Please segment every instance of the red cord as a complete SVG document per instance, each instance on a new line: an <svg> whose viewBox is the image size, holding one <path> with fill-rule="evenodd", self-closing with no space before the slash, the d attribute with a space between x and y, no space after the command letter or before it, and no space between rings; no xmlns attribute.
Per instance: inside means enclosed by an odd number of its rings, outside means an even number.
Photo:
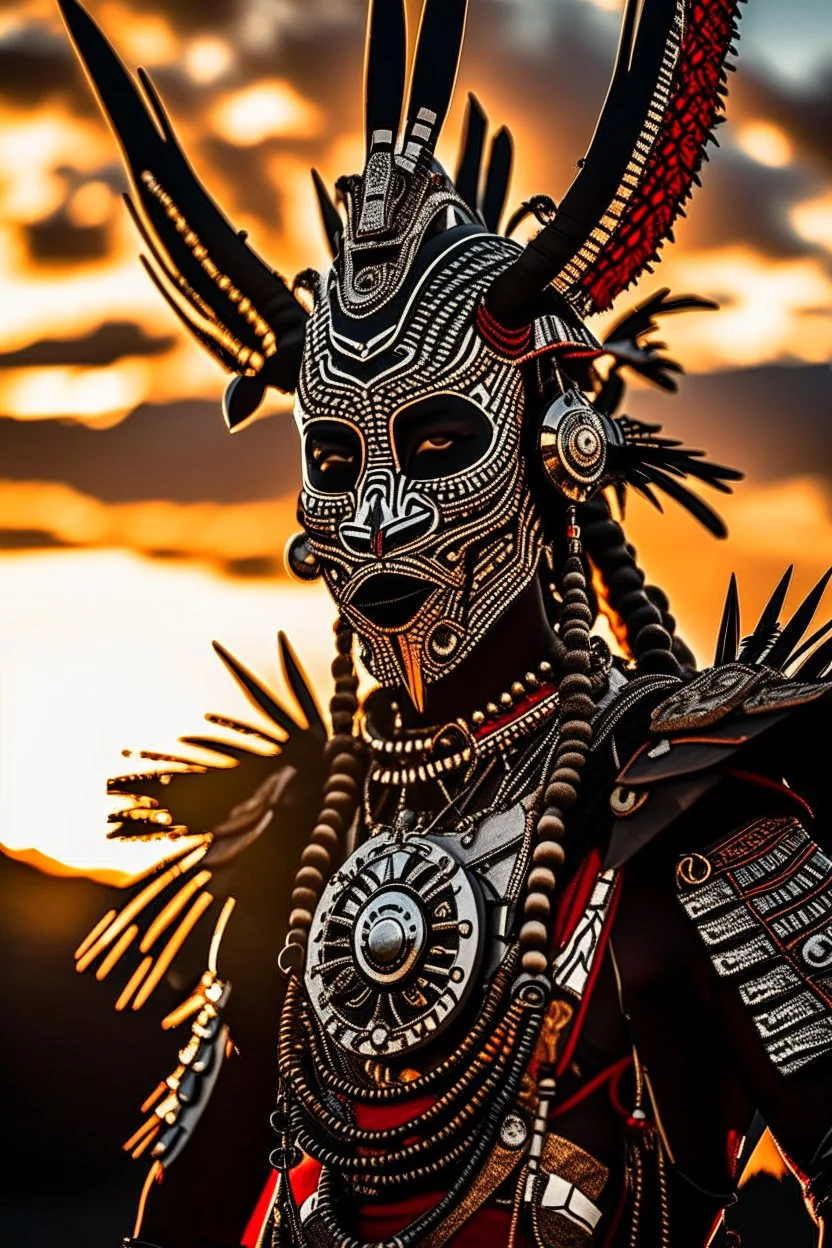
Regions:
<svg viewBox="0 0 832 1248"><path fill-rule="evenodd" d="M814 813L808 802L801 796L785 785L754 773L734 769L725 773L731 778L749 783L767 789L775 791L781 796L793 801L800 805L808 814L810 818L814 821Z"/></svg>
<svg viewBox="0 0 832 1248"><path fill-rule="evenodd" d="M562 1104L554 1109L551 1116L556 1117L563 1115L583 1101L605 1083L615 1081L632 1065L633 1060L632 1056L627 1056L601 1072L582 1088ZM618 1110L624 1116L628 1116L629 1111L622 1109ZM612 1086L610 1090L612 1100Z"/></svg>

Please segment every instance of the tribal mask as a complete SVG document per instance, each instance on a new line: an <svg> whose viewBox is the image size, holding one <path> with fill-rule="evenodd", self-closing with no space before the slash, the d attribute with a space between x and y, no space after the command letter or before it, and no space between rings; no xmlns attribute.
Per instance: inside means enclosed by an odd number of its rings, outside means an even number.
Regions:
<svg viewBox="0 0 832 1248"><path fill-rule="evenodd" d="M309 323L295 410L303 447L303 482L300 517L329 589L362 640L365 665L383 685L405 682L418 706L423 685L439 679L461 662L536 573L541 546L539 513L528 488L521 452L524 394L521 368L495 351L476 329L476 312L485 290L519 250L476 227L453 226L423 245L417 280L409 282L407 303L395 311L368 344L335 269Z"/></svg>

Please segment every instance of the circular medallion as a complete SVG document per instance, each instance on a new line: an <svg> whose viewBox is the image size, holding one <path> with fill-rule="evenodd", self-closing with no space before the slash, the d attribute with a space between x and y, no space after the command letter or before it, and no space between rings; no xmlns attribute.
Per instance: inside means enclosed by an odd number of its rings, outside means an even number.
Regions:
<svg viewBox="0 0 832 1248"><path fill-rule="evenodd" d="M323 1028L340 1046L358 1055L381 1058L418 1048L442 1031L458 1011L474 983L482 951L481 901L477 885L447 849L425 837L384 832L357 850L331 879L322 896L311 929L305 979L310 1001Z"/></svg>
<svg viewBox="0 0 832 1248"><path fill-rule="evenodd" d="M517 1149L525 1143L528 1133L528 1129L524 1120L517 1113L511 1112L505 1116L500 1129L500 1141L504 1147L511 1149Z"/></svg>

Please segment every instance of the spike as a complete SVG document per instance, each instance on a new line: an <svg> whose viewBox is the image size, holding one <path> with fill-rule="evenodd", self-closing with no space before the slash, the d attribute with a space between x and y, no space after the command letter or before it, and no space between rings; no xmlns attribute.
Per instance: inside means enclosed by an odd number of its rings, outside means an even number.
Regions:
<svg viewBox="0 0 832 1248"><path fill-rule="evenodd" d="M314 697L311 684L296 655L284 631L279 631L278 636L279 655L284 676L307 722L307 727L326 736L326 731L321 712Z"/></svg>
<svg viewBox="0 0 832 1248"><path fill-rule="evenodd" d="M409 637L404 634L397 634L403 669L405 674L407 689L414 706L420 714L424 709L424 693L421 669L418 652L415 647L411 645Z"/></svg>
<svg viewBox="0 0 832 1248"><path fill-rule="evenodd" d="M144 954L148 952L158 938L170 925L194 895L204 887L210 880L212 876L212 872L208 870L203 870L185 884L179 890L150 925L140 943L140 952Z"/></svg>
<svg viewBox="0 0 832 1248"><path fill-rule="evenodd" d="M109 910L101 919L90 931L75 951L74 957L77 962L95 941L117 916L117 910Z"/></svg>
<svg viewBox="0 0 832 1248"><path fill-rule="evenodd" d="M794 565L790 565L779 581L763 610L752 634L743 642L739 656L741 662L753 664L759 660L764 651L769 645L776 630L794 570Z"/></svg>
<svg viewBox="0 0 832 1248"><path fill-rule="evenodd" d="M719 631L714 662L714 666L736 662L740 634L740 607L737 580L736 575L732 572Z"/></svg>
<svg viewBox="0 0 832 1248"><path fill-rule="evenodd" d="M789 665L793 664L813 650L816 645L832 630L832 619L818 629L791 654L788 661Z"/></svg>
<svg viewBox="0 0 832 1248"><path fill-rule="evenodd" d="M107 978L110 972L119 961L138 934L138 926L133 925L124 932L101 963L94 977L100 982Z"/></svg>
<svg viewBox="0 0 832 1248"><path fill-rule="evenodd" d="M466 115L464 136L455 181L456 189L459 195L475 213L479 210L479 188L487 123L485 114L475 95L469 93Z"/></svg>
<svg viewBox="0 0 832 1248"><path fill-rule="evenodd" d="M204 715L205 720L213 725L233 731L241 735L254 737L263 742L275 747L283 746L281 739L263 730L231 717L209 712Z"/></svg>
<svg viewBox="0 0 832 1248"><path fill-rule="evenodd" d="M323 226L333 259L337 254L342 226L341 218L321 176L317 169L313 168L311 172Z"/></svg>
<svg viewBox="0 0 832 1248"><path fill-rule="evenodd" d="M365 112L366 152L368 157L373 147L373 137L378 131L387 132L392 136L389 141L394 144L399 132L404 92L406 65L406 15L403 0L373 0L368 22L365 62Z"/></svg>
<svg viewBox="0 0 832 1248"><path fill-rule="evenodd" d="M115 1003L115 1010L120 1013L126 1009L139 985L151 967L154 959L148 956L144 958L134 972ZM145 1112L143 1106L141 1112Z"/></svg>
<svg viewBox="0 0 832 1248"><path fill-rule="evenodd" d="M218 642L214 640L213 647L218 656L229 670L251 702L256 706L269 718L289 735L297 729L297 725L294 721L275 700L269 692L247 669Z"/></svg>
<svg viewBox="0 0 832 1248"><path fill-rule="evenodd" d="M829 668L832 663L832 639L827 639L817 650L813 652L793 674L793 678L805 681L824 679L829 676Z"/></svg>
<svg viewBox="0 0 832 1248"><path fill-rule="evenodd" d="M212 905L214 899L211 893L205 892L199 896L158 957L155 966L139 990L133 1002L132 1008L135 1012L141 1009L166 973L191 931L208 908Z"/></svg>
<svg viewBox="0 0 832 1248"><path fill-rule="evenodd" d="M413 143L430 155L434 151L452 99L461 52L469 0L425 0L419 32L410 89L404 155L409 156L408 146Z"/></svg>
<svg viewBox="0 0 832 1248"><path fill-rule="evenodd" d="M513 146L510 132L504 127L496 134L491 147L486 185L483 201L483 216L487 228L493 232L498 232L508 193L511 175L513 158Z"/></svg>
<svg viewBox="0 0 832 1248"><path fill-rule="evenodd" d="M766 666L780 669L788 663L792 650L797 646L811 622L832 576L832 567L822 577L800 605L786 624L770 649L764 654L763 659Z"/></svg>
<svg viewBox="0 0 832 1248"><path fill-rule="evenodd" d="M127 927L138 914L170 884L197 864L205 855L209 847L206 843L200 846L191 853L158 875L122 909L120 913L92 946L85 950L84 954L79 957L76 968L79 973L83 973L100 953Z"/></svg>

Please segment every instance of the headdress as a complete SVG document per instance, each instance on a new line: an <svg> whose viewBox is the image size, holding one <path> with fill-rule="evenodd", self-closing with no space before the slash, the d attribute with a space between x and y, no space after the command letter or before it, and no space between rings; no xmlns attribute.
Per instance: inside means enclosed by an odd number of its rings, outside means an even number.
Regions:
<svg viewBox="0 0 832 1248"><path fill-rule="evenodd" d="M588 152L559 206L539 195L510 220L534 212L543 228L526 246L498 234L510 176L511 141L499 131L483 171L486 120L472 99L456 178L450 178L434 155L453 94L468 7L467 0L425 0L407 101L404 0L373 0L370 17L366 77L366 158L362 174L338 179L336 205L317 174L314 181L335 259L326 277L299 279L315 295L311 314L225 217L193 174L148 75L140 70L138 86L77 0L60 0L67 24L124 150L135 193L127 203L149 251L144 266L181 320L234 377L226 392L225 417L233 429L252 416L269 385L296 394L296 416L305 448L300 537L290 545L289 564L304 579L320 574L363 642L366 663L383 684L405 681L418 706L423 686L452 671L536 574L544 536L567 502L582 504L606 486L633 487L658 506L657 490L675 498L717 534L722 522L682 481L691 476L723 490L735 474L605 406L590 364L606 351L581 318L604 309L655 259L695 181L720 110L737 5L731 0L628 0L610 88ZM653 320L647 304L632 340L640 345Z"/></svg>

